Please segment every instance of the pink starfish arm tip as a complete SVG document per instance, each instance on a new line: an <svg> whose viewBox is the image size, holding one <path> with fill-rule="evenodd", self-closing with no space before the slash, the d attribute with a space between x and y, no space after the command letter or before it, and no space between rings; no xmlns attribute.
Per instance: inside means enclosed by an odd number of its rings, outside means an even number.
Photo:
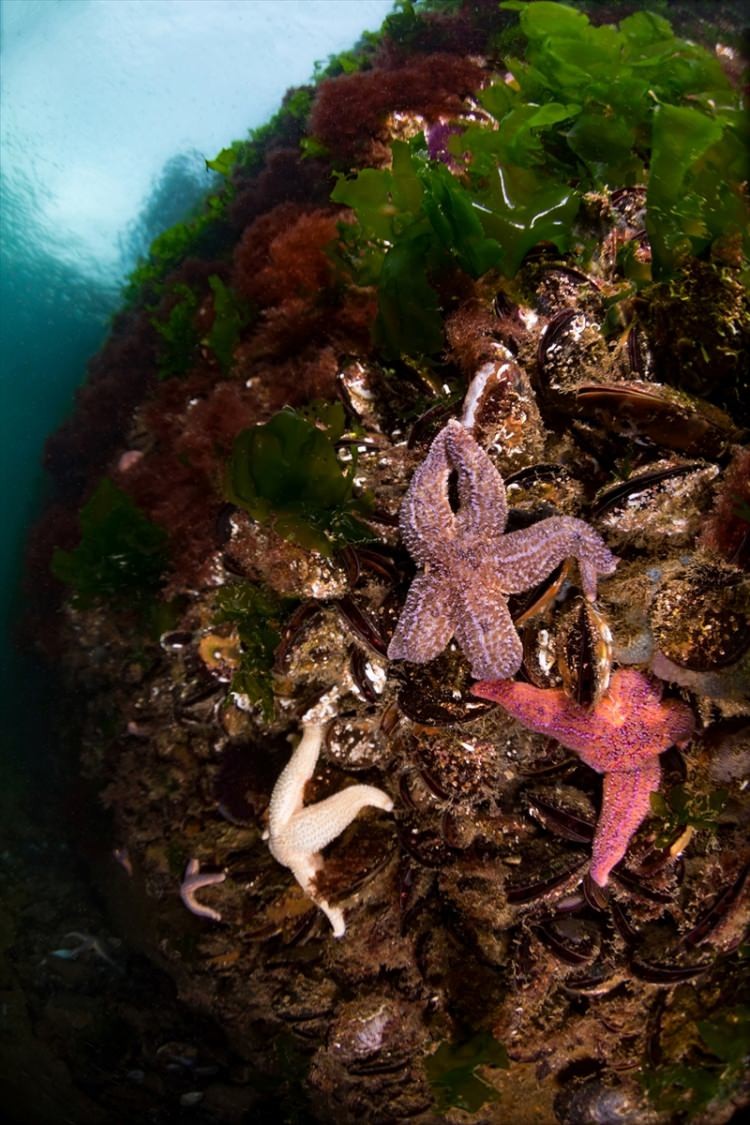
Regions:
<svg viewBox="0 0 750 1125"><path fill-rule="evenodd" d="M650 811L650 794L658 789L660 781L660 770L658 756L643 763L638 769L629 771L615 771L604 776L602 806L592 847L591 878L600 886L606 886L610 873L623 857L633 835Z"/></svg>

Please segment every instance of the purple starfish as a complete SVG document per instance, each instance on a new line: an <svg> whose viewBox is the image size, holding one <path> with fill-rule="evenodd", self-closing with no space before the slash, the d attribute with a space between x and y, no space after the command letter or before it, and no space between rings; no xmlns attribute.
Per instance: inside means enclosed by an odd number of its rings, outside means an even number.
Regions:
<svg viewBox="0 0 750 1125"><path fill-rule="evenodd" d="M694 716L689 706L675 700L662 701L660 683L635 670L621 669L614 673L607 693L589 710L572 701L561 689L539 689L529 684L507 680L474 684L472 694L498 703L510 714L530 729L550 736L577 753L586 764L604 775L602 805L593 845L590 876L600 886L606 886L611 869L623 858L631 837L649 811L651 793L658 789L660 778L658 755L673 744L685 745L693 734Z"/></svg>
<svg viewBox="0 0 750 1125"><path fill-rule="evenodd" d="M452 419L436 436L425 459L414 474L400 512L402 540L423 570L413 581L388 650L388 657L422 663L435 658L454 637L472 665L472 675L479 679L502 679L512 676L522 663L522 646L507 607L507 596L535 587L563 560L572 556L578 559L583 590L589 601L595 599L597 575L612 574L618 561L595 531L582 520L565 516L547 518L527 528L506 534L507 506L504 482L487 455L462 424ZM449 497L449 477L456 471L459 506L454 512Z"/></svg>

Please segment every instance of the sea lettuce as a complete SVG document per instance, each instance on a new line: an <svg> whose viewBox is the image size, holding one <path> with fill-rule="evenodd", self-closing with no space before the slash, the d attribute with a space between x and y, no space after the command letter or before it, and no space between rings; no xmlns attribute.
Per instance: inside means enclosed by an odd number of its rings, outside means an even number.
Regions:
<svg viewBox="0 0 750 1125"><path fill-rule="evenodd" d="M385 357L433 355L442 348L441 276L458 268L476 279L492 269L512 278L528 252L540 243L553 244L561 254L575 250L573 228L584 192L645 183L654 279L671 277L688 255L704 253L717 237L747 239L745 198L747 127L739 96L726 77L716 57L702 47L676 36L667 20L652 12L637 12L615 25L596 26L578 9L545 0L510 0L499 7L519 13L524 53L506 60L509 73L476 93L487 116L474 124L456 123L447 142L448 161L431 159L427 138L393 142L391 168L364 168L348 178L338 173L331 200L354 209L359 225L342 229L339 257L360 284L376 286L379 299L374 338Z"/></svg>
<svg viewBox="0 0 750 1125"><path fill-rule="evenodd" d="M302 546L329 556L336 545L370 539L373 533L356 517L367 514L367 499L353 494L356 457L352 455L347 471L343 470L334 443L341 437L344 427L344 412L338 403L321 410L317 423L289 408L282 410L265 423L244 430L235 438L224 491L227 497L261 523L270 523L278 534Z"/></svg>

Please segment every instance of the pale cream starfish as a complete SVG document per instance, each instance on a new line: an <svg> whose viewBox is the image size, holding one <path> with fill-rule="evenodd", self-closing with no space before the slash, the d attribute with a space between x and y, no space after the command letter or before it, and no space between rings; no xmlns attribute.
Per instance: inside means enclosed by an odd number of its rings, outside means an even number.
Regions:
<svg viewBox="0 0 750 1125"><path fill-rule="evenodd" d="M314 722L303 723L303 736L277 781L270 800L268 829L264 836L275 859L290 870L304 891L328 917L335 937L340 937L346 932L342 908L332 906L318 894L315 888L315 878L322 865L321 850L347 828L363 807L372 806L388 811L394 807L391 798L378 788L367 785L354 785L306 808L303 804L305 785L314 773L321 747L325 724Z"/></svg>

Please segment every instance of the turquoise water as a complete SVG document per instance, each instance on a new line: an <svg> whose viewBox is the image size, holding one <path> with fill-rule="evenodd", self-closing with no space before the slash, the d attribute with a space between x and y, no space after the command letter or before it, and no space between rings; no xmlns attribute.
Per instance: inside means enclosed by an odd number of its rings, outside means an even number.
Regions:
<svg viewBox="0 0 750 1125"><path fill-rule="evenodd" d="M392 5L385 0L0 0L3 111L0 117L0 187L2 191L0 281L0 480L4 481L2 554L0 560L1 613L5 627L17 608L22 538L45 490L40 458L45 437L72 408L75 387L84 380L87 360L100 346L118 303L121 283L155 234L183 216L212 183L203 162L273 114L288 86L307 81L315 61L350 47L364 30L377 28ZM3 671L9 671L10 649L3 644Z"/></svg>

